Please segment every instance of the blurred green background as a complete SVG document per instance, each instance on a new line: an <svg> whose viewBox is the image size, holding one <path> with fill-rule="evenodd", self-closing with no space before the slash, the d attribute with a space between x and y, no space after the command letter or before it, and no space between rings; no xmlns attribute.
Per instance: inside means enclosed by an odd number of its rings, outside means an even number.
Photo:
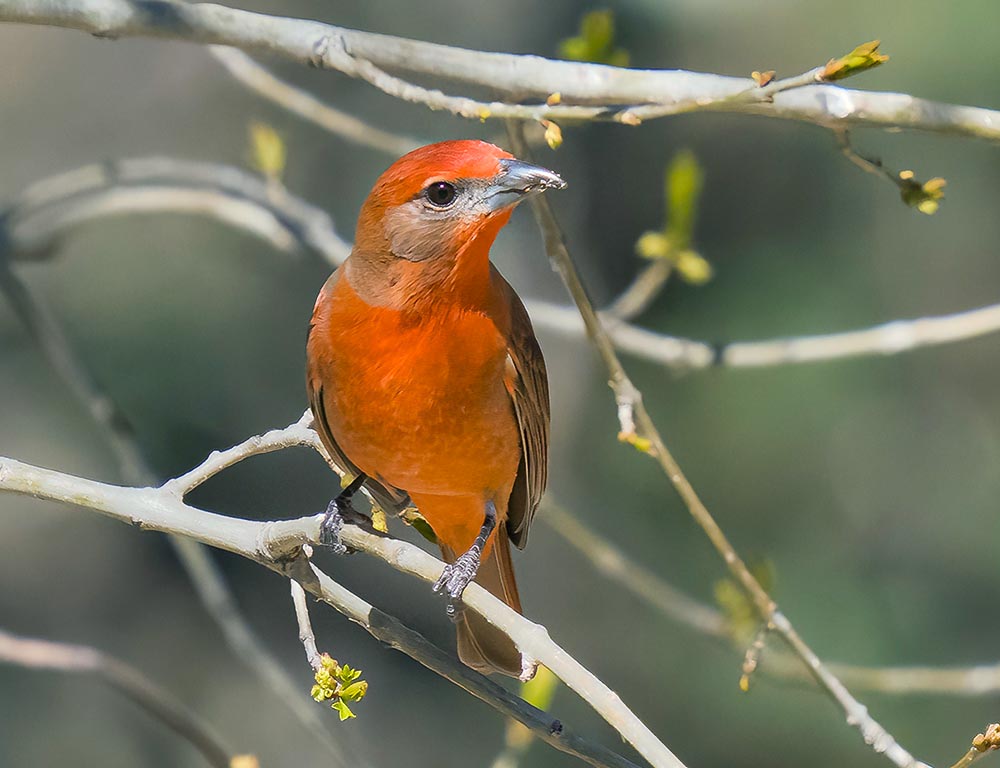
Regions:
<svg viewBox="0 0 1000 768"><path fill-rule="evenodd" d="M997 498L1000 494L1000 339L993 337L891 357L745 371L719 369L682 375L625 358L669 444L740 551L774 562L778 602L823 658L866 664L967 664L1000 660ZM606 125L566 129L564 147L537 155L571 182L553 201L585 279L598 301L612 300L641 265L632 247L640 232L661 225L663 168L678 148L691 147L707 173L695 245L717 268L704 288L672 282L642 323L654 329L720 342L847 330L894 319L953 312L999 300L1000 150L982 141L856 130L856 146L896 167L948 178L947 201L933 218L904 207L893 188L844 161L829 133L811 125L707 113L659 120L636 129ZM18 269L53 304L85 361L135 425L145 454L161 476L176 475L216 449L297 418L304 408L304 332L314 297L329 269L308 257L291 258L217 223L179 216L144 216L89 225L67 241L57 261ZM786 1L684 0L606 3L339 2L258 0L243 7L473 48L554 55L587 9L611 7L633 66L695 69L740 75L759 69L794 75L877 36L892 61L849 84L996 108L999 5L988 0L807 3ZM260 119L278 128L288 144L287 187L327 209L345 237L374 178L393 159L322 132L243 90L200 47L148 40L100 41L76 32L0 25L0 202L47 175L106 159L157 154L247 165L247 124ZM13 632L95 645L141 667L189 704L239 750L257 753L265 766L324 766L327 758L267 688L232 655L163 539L76 509L0 496L0 624ZM516 560L526 612L612 687L690 767L883 766L827 699L808 689L758 677L748 696L738 692L739 654L675 625L601 577L544 524ZM722 565L652 462L621 445L605 372L583 339L542 332L554 399L551 495L657 574L709 601ZM313 615L322 648L364 670L371 687L355 721L329 728L369 766L487 766L503 743L503 723L491 709L319 606ZM194 766L201 758L124 700L94 681L0 667L0 766ZM116 464L101 435L0 301L0 454L98 479L117 481ZM335 477L305 450L252 460L208 484L192 500L212 510L262 519L319 512L335 488ZM1000 695L960 698L859 694L904 746L934 765L950 765L982 725L997 718ZM374 123L430 139L499 136L500 124L466 121L392 99L346 77L270 61L278 73ZM218 556L250 621L308 694L310 684L284 580L235 557ZM430 589L369 558L328 559L334 578L449 648L454 634ZM498 242L494 259L523 296L567 301L526 212L520 212ZM616 749L617 736L569 691L559 690L552 713ZM523 766L571 766L577 762L536 743Z"/></svg>

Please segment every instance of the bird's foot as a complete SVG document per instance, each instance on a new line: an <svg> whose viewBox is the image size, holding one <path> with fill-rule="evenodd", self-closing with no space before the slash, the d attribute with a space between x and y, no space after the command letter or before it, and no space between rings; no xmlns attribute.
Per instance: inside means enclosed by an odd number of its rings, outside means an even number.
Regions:
<svg viewBox="0 0 1000 768"><path fill-rule="evenodd" d="M354 550L345 545L341 539L341 534L344 524L362 525L367 521L366 517L354 510L350 500L340 496L330 501L320 525L320 544L329 547L335 554L352 554Z"/></svg>
<svg viewBox="0 0 1000 768"><path fill-rule="evenodd" d="M448 612L449 616L455 618L459 609L455 607L461 601L462 595L467 586L474 580L480 566L481 558L480 550L475 546L460 556L453 563L446 565L440 577L433 588L435 592L442 592L450 598Z"/></svg>

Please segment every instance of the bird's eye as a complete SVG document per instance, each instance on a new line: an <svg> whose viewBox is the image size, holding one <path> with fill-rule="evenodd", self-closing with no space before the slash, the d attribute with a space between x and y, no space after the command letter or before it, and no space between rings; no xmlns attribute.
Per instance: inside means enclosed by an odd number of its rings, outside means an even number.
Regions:
<svg viewBox="0 0 1000 768"><path fill-rule="evenodd" d="M430 184L425 191L425 196L430 203L436 207L445 208L451 205L455 200L457 193L455 186L447 182L441 181Z"/></svg>

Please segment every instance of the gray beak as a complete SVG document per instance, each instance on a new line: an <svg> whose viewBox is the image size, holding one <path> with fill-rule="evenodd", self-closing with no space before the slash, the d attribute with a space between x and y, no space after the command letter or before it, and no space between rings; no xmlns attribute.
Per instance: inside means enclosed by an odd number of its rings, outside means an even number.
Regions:
<svg viewBox="0 0 1000 768"><path fill-rule="evenodd" d="M500 161L501 171L486 192L486 202L492 210L498 210L515 204L532 195L537 194L549 189L563 189L568 185L559 175L548 169L515 159L505 159Z"/></svg>

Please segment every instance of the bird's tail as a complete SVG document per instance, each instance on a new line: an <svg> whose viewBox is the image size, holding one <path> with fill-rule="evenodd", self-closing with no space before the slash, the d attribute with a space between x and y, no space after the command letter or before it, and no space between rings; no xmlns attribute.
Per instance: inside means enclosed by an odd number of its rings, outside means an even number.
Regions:
<svg viewBox="0 0 1000 768"><path fill-rule="evenodd" d="M521 655L513 641L503 632L477 613L467 609L457 622L458 653L461 660L467 665L485 674L497 672L519 678L522 672ZM521 606L513 569L507 531L502 522L497 528L494 541L489 553L482 561L475 580L482 587L520 613ZM442 553L447 563L455 562L456 554L449 548L442 545Z"/></svg>

